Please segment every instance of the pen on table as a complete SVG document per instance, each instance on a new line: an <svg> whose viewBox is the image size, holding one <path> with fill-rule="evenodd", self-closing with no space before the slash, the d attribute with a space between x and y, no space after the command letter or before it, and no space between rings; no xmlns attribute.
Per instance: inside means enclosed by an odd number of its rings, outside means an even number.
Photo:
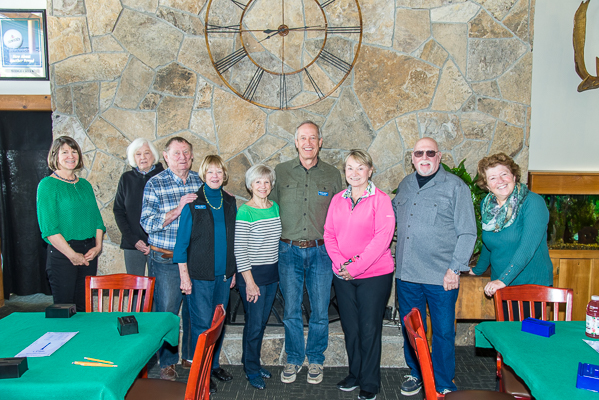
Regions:
<svg viewBox="0 0 599 400"><path fill-rule="evenodd" d="M47 344L43 347L39 350L43 350L51 344L52 343L49 343Z"/></svg>
<svg viewBox="0 0 599 400"><path fill-rule="evenodd" d="M83 358L86 360L93 361L103 363L110 364L114 364L113 362L109 361L101 360L93 358L85 357Z"/></svg>
<svg viewBox="0 0 599 400"><path fill-rule="evenodd" d="M83 362L75 361L77 362L72 362L72 364L83 366L88 366L107 367L118 367L117 365L111 364L100 363L88 362Z"/></svg>

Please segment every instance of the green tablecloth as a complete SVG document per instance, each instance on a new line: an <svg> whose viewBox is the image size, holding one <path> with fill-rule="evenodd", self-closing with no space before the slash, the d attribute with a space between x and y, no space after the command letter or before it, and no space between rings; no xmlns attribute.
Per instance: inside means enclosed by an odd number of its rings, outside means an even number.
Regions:
<svg viewBox="0 0 599 400"><path fill-rule="evenodd" d="M49 357L28 357L28 370L22 377L13 379L0 379L0 399L5 400L21 399L102 400L122 400L138 374L143 367L160 347L164 340L173 345L178 344L179 330L179 318L171 313L79 313L68 319L46 319L43 313L14 313L0 321L0 358L13 357L47 332L80 332ZM139 328L139 334L120 336L117 329L117 317L125 315L135 315ZM118 368L88 367L73 365L72 361L85 361L84 356L114 362Z"/></svg>
<svg viewBox="0 0 599 400"><path fill-rule="evenodd" d="M599 354L582 340L588 338L585 334L585 321L556 322L556 334L548 338L521 331L521 322L500 322L490 321L481 323L475 328L476 347L494 348L502 354L505 363L511 366L514 370L526 383L536 400L575 400L579 399L592 400L599 400L599 393L576 388L577 371L579 362L599 365Z"/></svg>

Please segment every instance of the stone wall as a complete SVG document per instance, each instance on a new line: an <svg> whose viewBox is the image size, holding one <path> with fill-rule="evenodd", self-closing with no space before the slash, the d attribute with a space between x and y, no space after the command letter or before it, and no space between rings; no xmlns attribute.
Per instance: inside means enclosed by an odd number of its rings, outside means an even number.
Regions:
<svg viewBox="0 0 599 400"><path fill-rule="evenodd" d="M503 150L516 158L526 174L528 162L534 0L361 0L364 25L363 48L351 75L334 95L302 110L278 111L262 109L240 99L224 86L210 63L204 39L205 0L48 0L49 61L51 68L54 135L72 135L83 148L86 167L82 174L92 183L107 229L107 239L100 261L100 273L124 271L119 232L111 210L119 177L127 169L125 149L135 137L148 138L160 149L168 138L179 134L193 143L197 166L202 156L216 152L226 159L232 178L227 188L241 200L248 197L244 187L244 172L253 164L263 162L273 165L297 156L292 137L298 123L309 118L323 126L324 142L321 158L339 167L348 148L366 148L372 155L377 169L373 179L379 187L389 193L412 168L409 154L417 138L429 135L438 141L446 163L453 166L464 158L471 173L480 157Z"/></svg>

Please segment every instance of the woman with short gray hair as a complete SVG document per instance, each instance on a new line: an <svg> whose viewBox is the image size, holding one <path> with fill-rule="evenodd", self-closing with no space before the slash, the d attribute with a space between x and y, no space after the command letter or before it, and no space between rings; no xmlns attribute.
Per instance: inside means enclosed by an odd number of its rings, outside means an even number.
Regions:
<svg viewBox="0 0 599 400"><path fill-rule="evenodd" d="M260 355L264 332L277 291L279 278L278 271L278 245L282 230L279 212L279 206L268 198L276 178L274 170L268 166L260 164L252 167L246 172L246 186L252 196L251 200L239 208L236 219L235 232L235 253L238 274L237 282L245 310L245 324L243 334L243 348L242 361L247 378L253 387L260 390L265 389L264 378L271 378L271 373L260 366Z"/></svg>
<svg viewBox="0 0 599 400"><path fill-rule="evenodd" d="M125 263L127 274L144 276L150 247L147 242L148 236L140 225L140 221L144 188L149 179L163 171L163 167L159 160L159 153L152 143L142 138L137 138L127 147L127 159L132 168L121 175L116 194L113 210L116 222L122 236L120 246L124 251Z"/></svg>

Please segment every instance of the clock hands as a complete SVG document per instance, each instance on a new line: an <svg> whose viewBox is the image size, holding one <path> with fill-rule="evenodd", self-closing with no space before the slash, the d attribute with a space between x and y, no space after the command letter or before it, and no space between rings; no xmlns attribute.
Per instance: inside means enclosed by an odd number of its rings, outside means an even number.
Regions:
<svg viewBox="0 0 599 400"><path fill-rule="evenodd" d="M267 39L276 35L277 34L284 36L292 31L326 31L329 33L345 34L354 33L360 33L360 26L324 26L320 25L314 26L305 26L289 28L285 25L281 25L278 29L241 29L239 25L220 26L212 24L208 24L207 31L211 33L234 33L257 32L261 32L268 35Z"/></svg>

